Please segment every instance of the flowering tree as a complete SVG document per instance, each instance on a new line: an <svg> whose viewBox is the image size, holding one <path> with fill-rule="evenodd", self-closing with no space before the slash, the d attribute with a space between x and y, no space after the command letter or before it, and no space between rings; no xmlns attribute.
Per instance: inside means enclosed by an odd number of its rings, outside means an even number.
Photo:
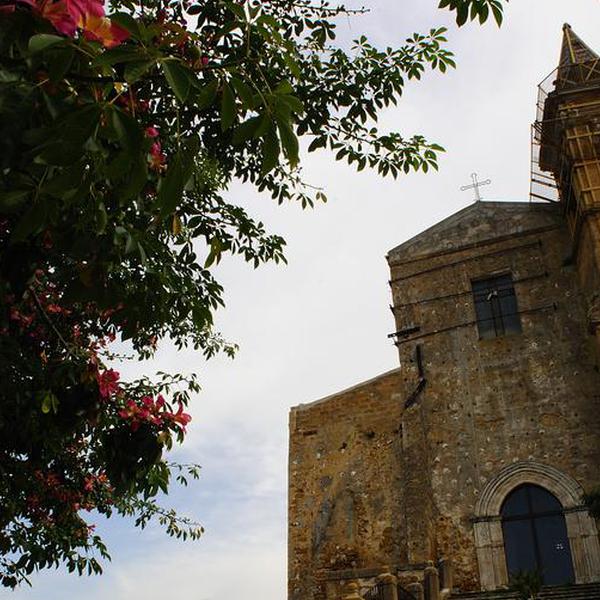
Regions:
<svg viewBox="0 0 600 600"><path fill-rule="evenodd" d="M238 254L255 266L266 261L282 262L284 242L220 195L234 177L271 194L279 203L293 199L307 206L326 198L321 190L304 185L299 168L299 135L311 139L309 150L328 149L360 170L368 165L383 175L436 168L439 147L421 137L379 132L374 125L379 109L397 101L407 80L418 80L427 68L444 71L454 65L441 28L414 35L399 48L379 50L361 36L348 52L335 45L336 18L364 12L308 0L110 0L106 7L101 0L14 0L0 5L0 502L0 583L13 588L36 570L62 564L81 574L99 572L107 550L93 530L92 514L133 516L138 527L156 517L172 536L197 538L202 527L157 505L156 494L167 491L171 480L197 476L197 467L171 464L163 457L173 444L183 441L190 418L185 410L190 394L199 390L195 379L165 374L127 384L107 365L113 340L128 341L139 358L151 357L161 339L170 338L180 348L189 344L209 357L220 350L232 355L235 349L212 330L212 312L222 304L222 289L209 270L225 253ZM442 0L440 7L456 11L457 20L501 18L503 5L497 0Z"/></svg>

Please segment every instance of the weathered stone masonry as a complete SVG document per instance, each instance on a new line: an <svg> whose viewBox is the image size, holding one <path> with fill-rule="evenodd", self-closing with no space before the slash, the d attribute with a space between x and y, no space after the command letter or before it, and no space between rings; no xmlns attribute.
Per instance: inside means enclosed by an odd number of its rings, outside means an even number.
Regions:
<svg viewBox="0 0 600 600"><path fill-rule="evenodd" d="M346 569L367 576L387 566L408 577L422 569L427 560L453 558L456 587L478 590L480 582L472 520L481 490L502 468L522 460L552 465L577 480L586 489L600 482L598 433L600 429L599 381L574 266L563 264L569 253L569 239L557 207L522 203L477 203L389 253L397 331L412 331L398 338L401 368L334 396L292 410L290 422L290 599L335 598L336 578L344 579ZM504 271L513 274L523 330L522 334L479 341L470 285L473 279ZM420 382L416 354L419 346L425 383L409 408L403 408Z"/></svg>

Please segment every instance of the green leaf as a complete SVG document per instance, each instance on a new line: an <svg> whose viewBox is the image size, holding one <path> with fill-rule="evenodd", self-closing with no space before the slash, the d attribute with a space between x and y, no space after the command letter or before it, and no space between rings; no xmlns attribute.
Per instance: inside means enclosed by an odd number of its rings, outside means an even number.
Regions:
<svg viewBox="0 0 600 600"><path fill-rule="evenodd" d="M221 109L220 116L221 114L221 127L222 131L225 131L231 127L235 119L236 113L236 109L235 98L229 85L225 83L222 90Z"/></svg>
<svg viewBox="0 0 600 600"><path fill-rule="evenodd" d="M57 122L55 130L59 138L68 143L79 144L83 144L94 132L100 123L101 107L95 103L89 103L69 113Z"/></svg>
<svg viewBox="0 0 600 600"><path fill-rule="evenodd" d="M280 152L280 146L275 126L272 123L264 138L261 171L262 175L265 175L277 166Z"/></svg>
<svg viewBox="0 0 600 600"><path fill-rule="evenodd" d="M291 167L294 168L297 166L299 159L299 145L297 137L291 125L290 121L279 118L277 120L277 124L282 147L283 147L284 153L289 162Z"/></svg>
<svg viewBox="0 0 600 600"><path fill-rule="evenodd" d="M218 84L218 80L211 80L211 82L200 88L200 90L196 96L195 101L197 108L202 109L206 108L213 104L216 98L217 94Z"/></svg>
<svg viewBox="0 0 600 600"><path fill-rule="evenodd" d="M110 15L111 21L119 25L125 29L133 36L138 39L142 37L141 33L140 24L135 18L128 13L122 12L117 13L113 13Z"/></svg>
<svg viewBox="0 0 600 600"><path fill-rule="evenodd" d="M71 196L74 192L81 184L85 171L85 162L80 162L72 166L57 172L54 177L47 179L42 189L44 193L57 198L61 198L65 199Z"/></svg>
<svg viewBox="0 0 600 600"><path fill-rule="evenodd" d="M31 192L31 190L13 190L15 191L4 192L0 192L0 212L5 213L11 213L16 211L25 203Z"/></svg>
<svg viewBox="0 0 600 600"><path fill-rule="evenodd" d="M148 58L146 53L142 51L137 47L117 47L105 51L94 59L91 64L94 66L105 66L143 60Z"/></svg>
<svg viewBox="0 0 600 600"><path fill-rule="evenodd" d="M46 392L42 399L41 408L42 413L48 414L52 411L55 415L58 411L59 401L57 397L51 392Z"/></svg>
<svg viewBox="0 0 600 600"><path fill-rule="evenodd" d="M38 161L52 165L69 165L79 160L82 152L82 147L95 132L100 122L101 107L94 103L90 103L72 111L57 121L51 131L51 140L40 146L33 151Z"/></svg>
<svg viewBox="0 0 600 600"><path fill-rule="evenodd" d="M235 2L227 1L229 0L224 0L224 4L235 14L235 16L243 22L247 21L243 6Z"/></svg>
<svg viewBox="0 0 600 600"><path fill-rule="evenodd" d="M13 231L11 237L11 242L17 242L25 240L29 235L37 233L43 229L47 221L48 215L48 203L44 201L36 201L20 220Z"/></svg>
<svg viewBox="0 0 600 600"><path fill-rule="evenodd" d="M59 47L54 49L52 53L50 53L48 62L49 66L48 72L49 76L52 81L58 81L62 80L70 68L75 56L75 49L71 46L66 47Z"/></svg>
<svg viewBox="0 0 600 600"><path fill-rule="evenodd" d="M254 106L254 95L252 90L248 84L247 84L239 78L234 76L231 80L231 85L240 99L242 104L242 107L251 110Z"/></svg>
<svg viewBox="0 0 600 600"><path fill-rule="evenodd" d="M125 248L124 250L125 254L130 254L136 250L137 250L137 242L129 232L126 235L126 243Z"/></svg>
<svg viewBox="0 0 600 600"><path fill-rule="evenodd" d="M218 265L220 261L222 253L224 248L219 238L215 237L211 241L210 247L211 249L209 254L204 264L204 268L209 268L216 261Z"/></svg>
<svg viewBox="0 0 600 600"><path fill-rule="evenodd" d="M289 95L281 95L279 98L281 102L282 102L289 107L291 111L298 114L302 114L304 111L304 105L297 97Z"/></svg>
<svg viewBox="0 0 600 600"><path fill-rule="evenodd" d="M124 200L137 197L148 181L148 168L147 163L144 157L138 155L133 161L125 187L119 189L119 196ZM128 160L131 164L131 155Z"/></svg>
<svg viewBox="0 0 600 600"><path fill-rule="evenodd" d="M105 172L106 176L108 179L117 181L122 179L128 172L131 166L131 156L127 150L122 150L117 153L107 166Z"/></svg>
<svg viewBox="0 0 600 600"><path fill-rule="evenodd" d="M500 2L492 2L491 7L494 18L499 28L502 24L503 20L503 8Z"/></svg>
<svg viewBox="0 0 600 600"><path fill-rule="evenodd" d="M310 144L308 148L308 152L313 152L318 149L320 148L324 148L326 146L327 142L327 138L325 137L316 137Z"/></svg>
<svg viewBox="0 0 600 600"><path fill-rule="evenodd" d="M291 52L283 52L283 60L293 76L298 79L302 78L301 77L301 71L297 61Z"/></svg>
<svg viewBox="0 0 600 600"><path fill-rule="evenodd" d="M292 94L294 93L294 89L290 82L286 80L282 80L276 87L274 90L275 95L276 94L283 94L287 95Z"/></svg>
<svg viewBox="0 0 600 600"><path fill-rule="evenodd" d="M98 207L98 210L96 216L96 232L100 234L104 233L108 222L108 217L104 203L101 202Z"/></svg>
<svg viewBox="0 0 600 600"><path fill-rule="evenodd" d="M28 48L31 53L35 53L40 52L48 48L57 44L66 42L66 39L63 37L51 34L38 34L31 37L29 41Z"/></svg>
<svg viewBox="0 0 600 600"><path fill-rule="evenodd" d="M272 125L273 121L271 116L267 110L260 115L260 120L257 128L254 134L254 138L259 138L264 136Z"/></svg>
<svg viewBox="0 0 600 600"><path fill-rule="evenodd" d="M257 130L261 122L262 116L254 116L249 119L238 126L234 131L232 140L233 144L238 145L244 142L253 137Z"/></svg>
<svg viewBox="0 0 600 600"><path fill-rule="evenodd" d="M140 153L142 143L144 136L143 132L138 121L123 111L111 105L111 109L112 123L121 143L122 147L132 153Z"/></svg>
<svg viewBox="0 0 600 600"><path fill-rule="evenodd" d="M155 60L141 60L139 61L132 61L127 63L124 70L124 76L125 80L129 83L133 83L138 80L149 70L155 65Z"/></svg>
<svg viewBox="0 0 600 600"><path fill-rule="evenodd" d="M165 177L161 179L158 188L157 204L161 214L166 215L170 214L174 211L181 199L185 183L181 153L177 153L170 162Z"/></svg>
<svg viewBox="0 0 600 600"><path fill-rule="evenodd" d="M183 66L179 61L173 60L167 60L162 63L162 68L168 83L180 103L184 103L189 94L191 86L190 70Z"/></svg>
<svg viewBox="0 0 600 600"><path fill-rule="evenodd" d="M194 135L185 139L182 144L182 164L184 180L184 186L187 184L194 172L196 158L199 152L200 144L199 137Z"/></svg>
<svg viewBox="0 0 600 600"><path fill-rule="evenodd" d="M456 22L459 27L463 25L467 22L469 14L469 7L467 3L459 5L457 9Z"/></svg>

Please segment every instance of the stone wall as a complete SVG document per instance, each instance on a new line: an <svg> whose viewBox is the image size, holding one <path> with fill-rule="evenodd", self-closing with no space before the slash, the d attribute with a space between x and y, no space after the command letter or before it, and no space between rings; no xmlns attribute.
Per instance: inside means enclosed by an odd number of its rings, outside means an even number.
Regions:
<svg viewBox="0 0 600 600"><path fill-rule="evenodd" d="M576 269L569 262L572 247L557 206L489 203L470 208L456 220L429 234L433 243L427 246L425 233L419 250L414 242L389 253L397 328L420 327L418 333L399 339L400 364L408 364L420 344L426 384L419 402L404 413L405 429L412 430L424 422L423 472L430 475L433 493L435 541L430 550L430 559L452 556L457 587L476 590L480 584L471 520L481 490L504 466L521 460L553 465L588 489L600 482L600 388L592 339L587 330L585 309L578 286ZM523 333L487 340L479 340L471 291L471 280L507 272L513 275ZM406 505L420 507L421 489L413 499L406 499ZM438 237L454 248L439 250ZM424 560L421 556L408 556L411 561ZM415 517L415 521L424 517L422 509Z"/></svg>
<svg viewBox="0 0 600 600"><path fill-rule="evenodd" d="M477 203L391 251L388 257L401 368L316 403L293 408L290 416L289 583L291 600L325 599L332 582L384 572L384 566L407 580L418 576L427 560L452 559L456 588L476 591L482 584L478 559L485 555L474 536L477 501L487 484L510 464L524 462L533 465L550 465L585 490L600 483L600 380L575 267L569 262L572 247L560 214L555 206L492 202ZM513 277L523 333L484 341L479 339L470 281L509 271ZM491 580L491 587L503 584L502 555L496 563L482 567L501 569ZM585 546L600 554L593 522ZM586 578L600 577L600 567L590 566Z"/></svg>
<svg viewBox="0 0 600 600"><path fill-rule="evenodd" d="M400 370L397 369L356 387L315 403L293 409L290 416L289 487L289 577L290 599L324 598L328 572L340 572L343 580L343 571L375 567L393 560L406 560L402 520L402 499L399 495L398 473L398 430L400 419L398 384Z"/></svg>

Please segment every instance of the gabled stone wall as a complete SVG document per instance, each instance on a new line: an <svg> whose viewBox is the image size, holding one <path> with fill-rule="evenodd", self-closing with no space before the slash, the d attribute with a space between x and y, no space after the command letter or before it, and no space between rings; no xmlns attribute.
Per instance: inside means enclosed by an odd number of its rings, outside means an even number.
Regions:
<svg viewBox="0 0 600 600"><path fill-rule="evenodd" d="M428 560L452 559L456 588L474 590L506 584L501 538L489 541L497 562L482 562L482 539L476 540L477 503L486 486L511 464L549 465L585 491L600 483L600 381L585 309L574 266L569 261L573 249L557 206L493 202L475 204L390 252L389 258L400 368L354 388L312 404L293 408L290 416L289 585L291 600L336 599L333 582L390 571L407 582L419 576ZM472 279L509 272L513 275L522 329L521 334L480 341L471 290ZM589 553L599 552L595 524L588 519L585 532L570 532ZM595 560L575 569L578 581L600 579L600 568ZM487 569L500 569L491 579L483 572Z"/></svg>

